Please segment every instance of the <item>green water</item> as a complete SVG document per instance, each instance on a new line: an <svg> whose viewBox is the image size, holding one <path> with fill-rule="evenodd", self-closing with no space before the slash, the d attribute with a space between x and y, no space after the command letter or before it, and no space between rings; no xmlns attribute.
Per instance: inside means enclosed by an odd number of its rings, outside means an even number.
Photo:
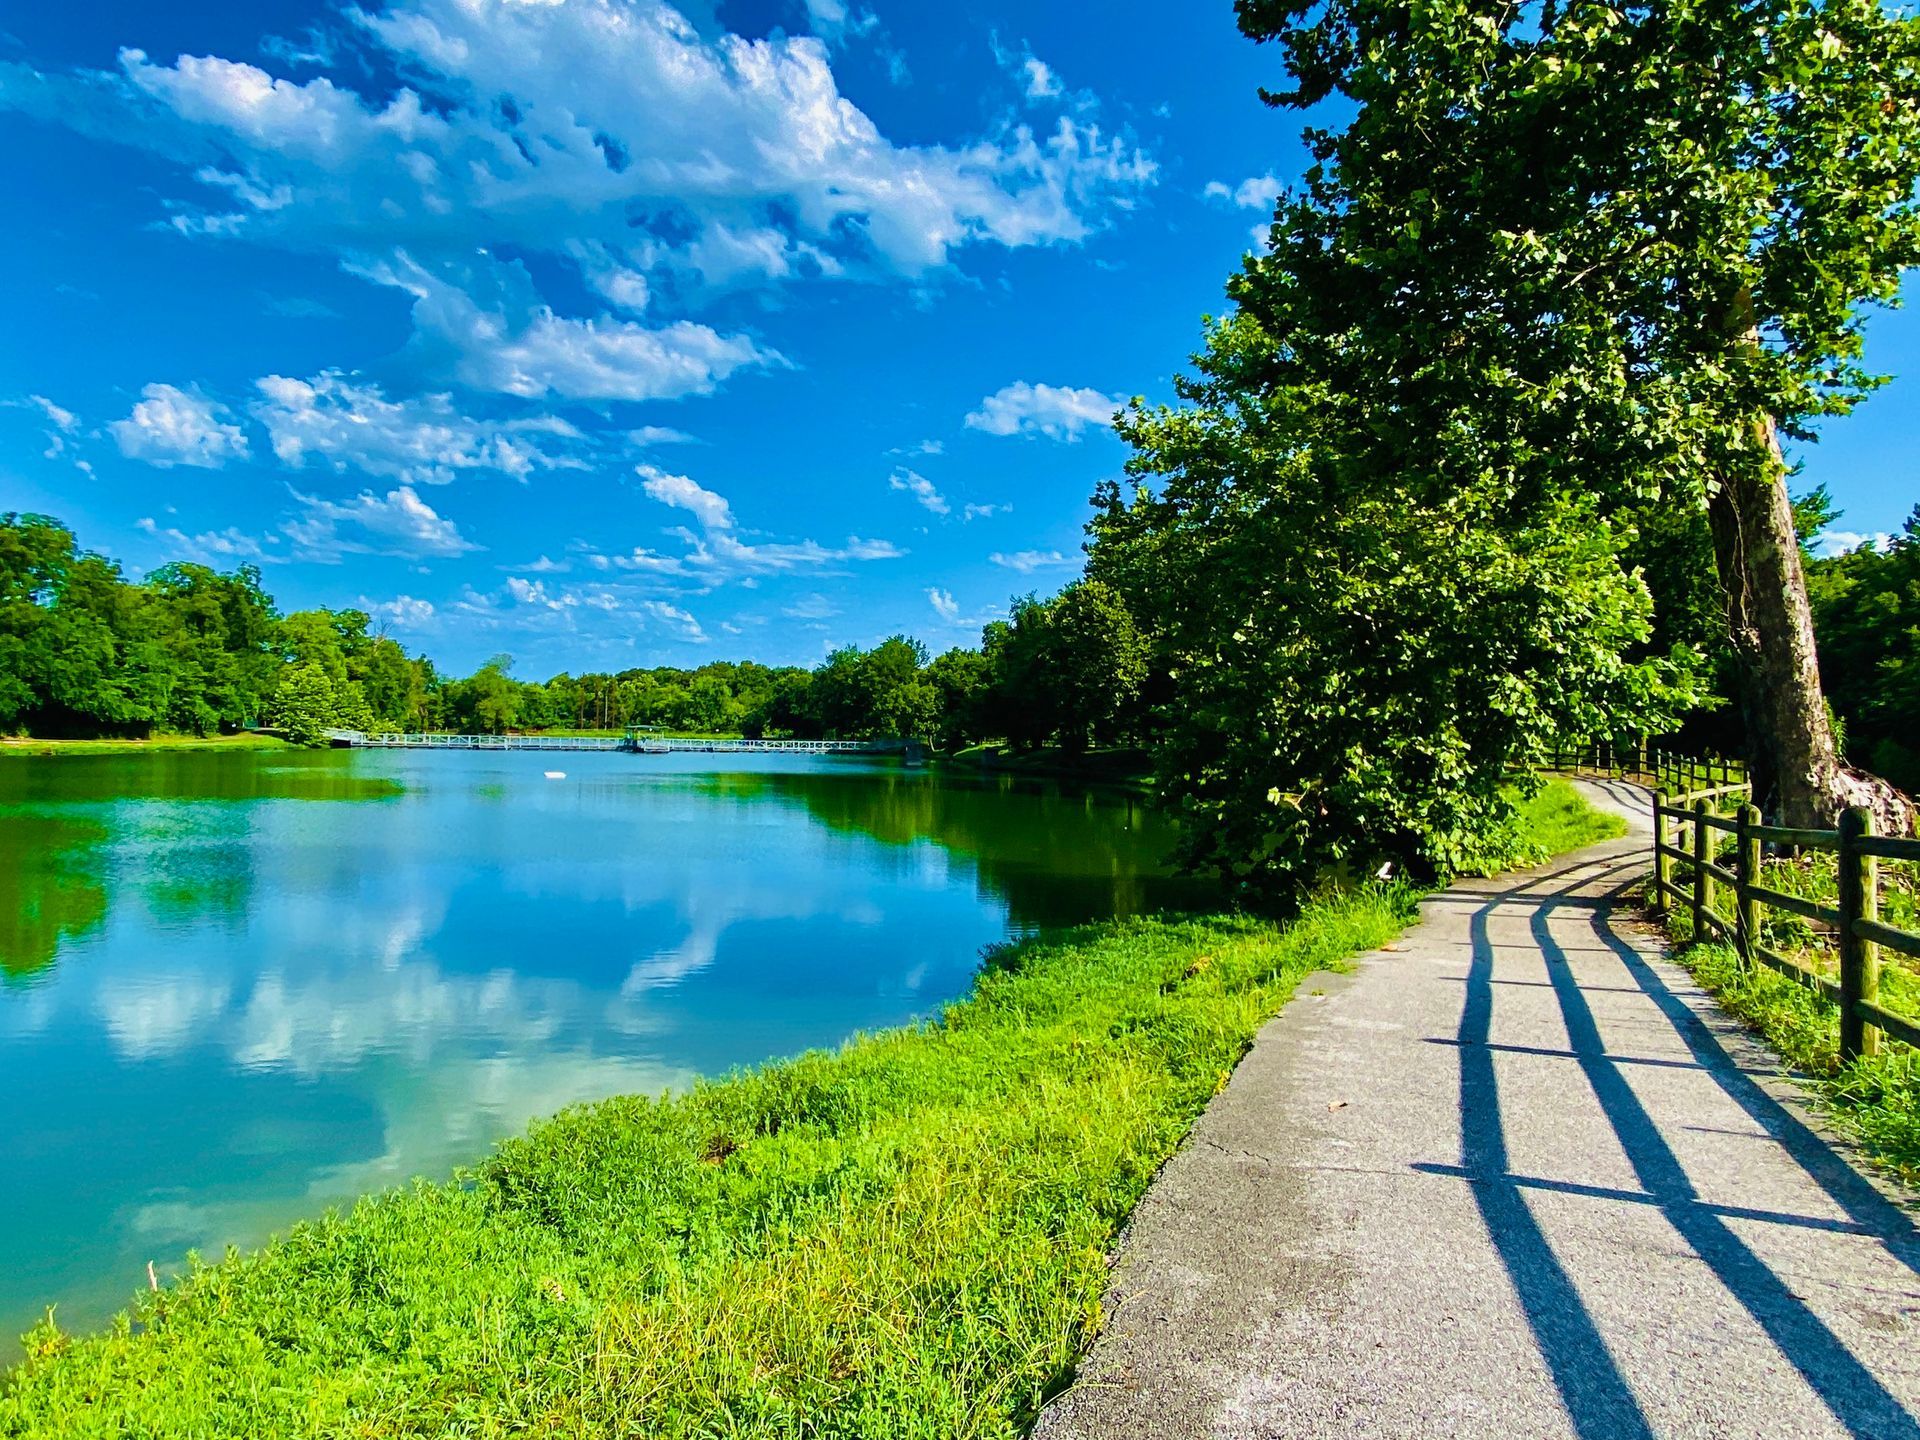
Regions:
<svg viewBox="0 0 1920 1440"><path fill-rule="evenodd" d="M359 1194L475 1160L496 1139L568 1103L622 1091L653 1091L923 1015L965 989L982 947L1033 928L1212 900L1159 867L1171 839L1162 822L1125 794L827 758L684 756L269 752L0 759L0 1089L13 1102L0 1161L0 1352L52 1303L65 1327L97 1325L148 1276L176 1272L189 1249L216 1256Z"/></svg>

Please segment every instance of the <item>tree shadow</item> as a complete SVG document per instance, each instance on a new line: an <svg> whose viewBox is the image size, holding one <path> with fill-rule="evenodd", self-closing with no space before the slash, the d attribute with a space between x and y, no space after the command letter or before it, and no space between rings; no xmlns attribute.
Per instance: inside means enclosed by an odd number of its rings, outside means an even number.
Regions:
<svg viewBox="0 0 1920 1440"><path fill-rule="evenodd" d="M1920 1440L1920 1423L1729 1225L1730 1217L1873 1235L1910 1268L1920 1256L1911 1220L1733 1062L1712 1032L1608 924L1625 903L1621 891L1641 866L1636 855L1594 871L1589 863L1523 877L1506 888L1454 896L1477 903L1470 922L1472 956L1459 1032L1463 1171L1577 1434L1583 1437L1647 1437L1654 1433L1572 1279L1523 1198L1528 1189L1546 1189L1656 1207L1850 1434L1875 1440ZM1637 1061L1608 1054L1568 953L1550 931L1553 916L1582 911L1601 947L1615 955L1683 1041L1697 1066L1767 1132L1849 1217L1849 1223L1708 1203L1698 1194L1665 1135L1626 1079L1624 1067ZM1490 1034L1496 983L1489 919L1502 905L1530 907L1530 937L1542 956L1568 1034L1567 1057L1578 1064L1641 1187L1641 1194L1548 1181L1512 1174ZM1573 893L1620 881L1604 895Z"/></svg>

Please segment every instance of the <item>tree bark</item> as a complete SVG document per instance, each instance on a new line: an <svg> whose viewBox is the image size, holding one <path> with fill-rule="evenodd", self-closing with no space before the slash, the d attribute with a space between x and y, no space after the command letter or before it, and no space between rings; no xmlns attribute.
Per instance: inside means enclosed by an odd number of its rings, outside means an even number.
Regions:
<svg viewBox="0 0 1920 1440"><path fill-rule="evenodd" d="M1719 488L1709 499L1709 517L1736 667L1756 803L1783 826L1832 829L1845 808L1862 804L1874 813L1878 834L1912 834L1915 824L1912 804L1889 784L1841 764L1819 675L1817 652L1801 557L1776 431L1770 417L1757 421L1754 434L1764 462L1738 467L1721 477Z"/></svg>
<svg viewBox="0 0 1920 1440"><path fill-rule="evenodd" d="M1777 428L1771 416L1761 414L1752 423L1749 463L1730 466L1709 498L1708 513L1734 657L1755 802L1779 824L1797 828L1834 828L1842 811L1854 805L1869 808L1879 834L1909 835L1915 828L1915 806L1890 784L1841 764L1821 681L1812 618ZM1759 354L1761 343L1751 289L1742 286L1723 312L1724 332L1732 358Z"/></svg>

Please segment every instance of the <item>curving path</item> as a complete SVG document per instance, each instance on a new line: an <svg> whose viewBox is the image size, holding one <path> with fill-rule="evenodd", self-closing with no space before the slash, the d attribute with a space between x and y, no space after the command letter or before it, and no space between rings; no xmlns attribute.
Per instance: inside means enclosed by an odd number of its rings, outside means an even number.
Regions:
<svg viewBox="0 0 1920 1440"><path fill-rule="evenodd" d="M1621 892L1645 872L1647 794L1626 784L1591 784L1589 798L1628 814L1633 833L1531 872L1459 884L1425 903L1418 927L1344 976L1310 980L1258 1041L1143 1200L1124 1237L1107 1301L1108 1325L1074 1383L1040 1419L1042 1440L1297 1437L1861 1437L1920 1440L1920 1244L1911 1215L1835 1150L1767 1054L1671 964Z"/></svg>

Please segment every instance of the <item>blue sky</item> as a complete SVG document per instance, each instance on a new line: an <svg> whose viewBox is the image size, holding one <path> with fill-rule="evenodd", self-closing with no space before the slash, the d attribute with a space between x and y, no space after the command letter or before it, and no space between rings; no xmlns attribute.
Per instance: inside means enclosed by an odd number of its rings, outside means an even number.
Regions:
<svg viewBox="0 0 1920 1440"><path fill-rule="evenodd" d="M0 355L0 508L50 511L136 571L176 558L259 563L284 606L361 604L397 636L457 672L506 650L526 675L729 657L811 664L833 645L909 630L937 649L969 639L1018 592L1053 589L1075 574L1087 495L1125 459L1104 420L1129 395L1162 399L1280 185L1300 172L1299 119L1259 104L1277 58L1237 36L1230 3L947 4L838 0L413 0L204 4L97 0L0 11L0 174L15 220L0 230L10 315ZM1896 530L1915 501L1911 379L1898 381L1806 455L1806 480L1829 483L1855 535ZM1904 310L1874 318L1869 359L1884 371L1920 371L1920 318Z"/></svg>

